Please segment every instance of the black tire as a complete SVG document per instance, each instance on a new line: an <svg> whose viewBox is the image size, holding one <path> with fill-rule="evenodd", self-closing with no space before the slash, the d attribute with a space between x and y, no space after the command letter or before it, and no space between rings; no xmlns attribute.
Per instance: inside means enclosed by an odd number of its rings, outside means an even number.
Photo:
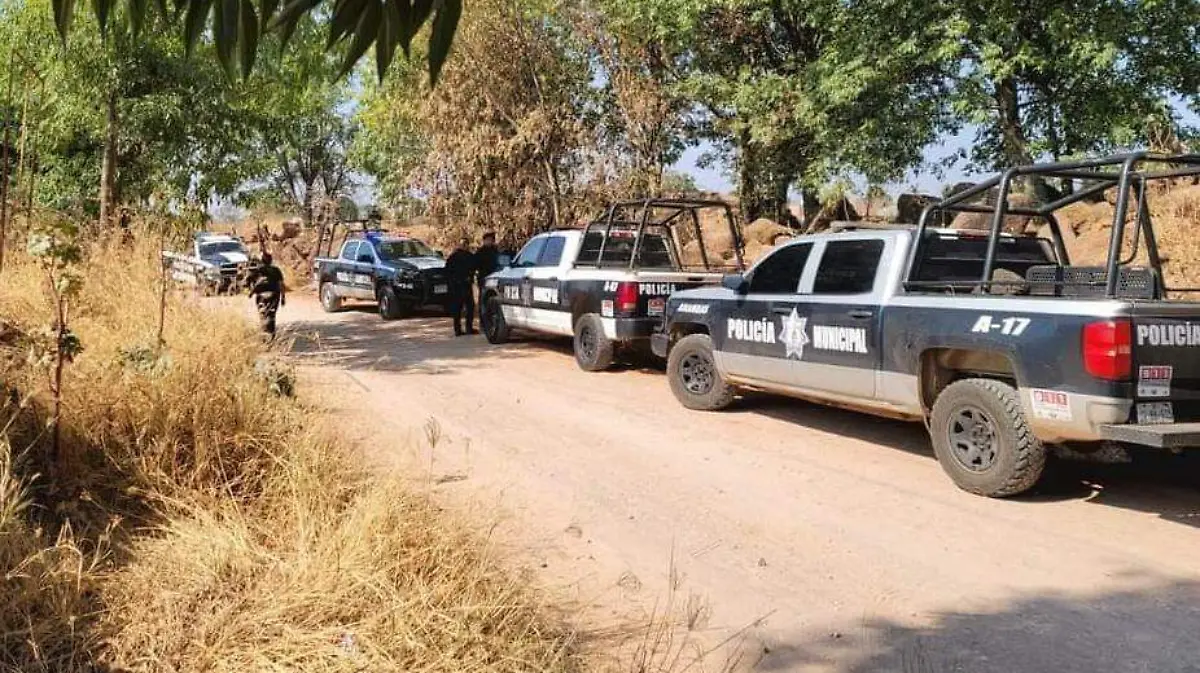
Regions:
<svg viewBox="0 0 1200 673"><path fill-rule="evenodd" d="M339 312L342 308L342 302L341 298L337 296L332 284L328 283L322 283L319 288L319 298L323 311L327 313Z"/></svg>
<svg viewBox="0 0 1200 673"><path fill-rule="evenodd" d="M943 469L960 488L978 495L999 498L1020 494L1034 486L1045 470L1046 448L1035 436L1024 415L1016 388L1003 382L976 378L957 381L948 386L939 394L931 413L929 429L934 450Z"/></svg>
<svg viewBox="0 0 1200 673"><path fill-rule="evenodd" d="M394 288L385 285L378 293L378 303L379 313L383 320L395 320L404 317L407 312L403 302L396 294Z"/></svg>
<svg viewBox="0 0 1200 673"><path fill-rule="evenodd" d="M508 342L511 331L503 315L502 304L497 296L493 295L487 297L484 301L484 309L481 314L480 319L481 327L488 342L495 345L499 345Z"/></svg>
<svg viewBox="0 0 1200 673"><path fill-rule="evenodd" d="M603 324L600 317L595 314L586 314L576 320L574 328L574 354L578 366L585 371L594 372L606 370L612 365L614 356L614 344L604 333Z"/></svg>
<svg viewBox="0 0 1200 673"><path fill-rule="evenodd" d="M667 360L667 375L672 392L680 403L688 409L707 411L713 411L727 408L734 400L737 390L722 379L716 367L711 338L706 334L693 334L680 339L669 352Z"/></svg>

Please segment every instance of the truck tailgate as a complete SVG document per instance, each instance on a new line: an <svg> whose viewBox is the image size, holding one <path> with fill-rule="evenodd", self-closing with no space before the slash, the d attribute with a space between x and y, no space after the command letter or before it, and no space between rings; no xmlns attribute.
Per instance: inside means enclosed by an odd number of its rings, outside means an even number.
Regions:
<svg viewBox="0 0 1200 673"><path fill-rule="evenodd" d="M1141 424L1179 423L1200 421L1200 304L1154 304L1135 305L1132 314L1132 374L1134 379L1135 421Z"/></svg>
<svg viewBox="0 0 1200 673"><path fill-rule="evenodd" d="M663 315L667 298L673 293L688 289L719 284L724 274L708 272L645 271L641 269L634 274L638 284L638 310L636 316L659 317Z"/></svg>

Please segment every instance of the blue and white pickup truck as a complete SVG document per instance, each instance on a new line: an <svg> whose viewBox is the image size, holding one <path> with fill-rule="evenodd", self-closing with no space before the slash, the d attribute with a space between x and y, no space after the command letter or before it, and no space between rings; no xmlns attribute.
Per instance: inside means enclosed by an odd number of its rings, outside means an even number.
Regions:
<svg viewBox="0 0 1200 673"><path fill-rule="evenodd" d="M446 307L450 299L448 278L445 271L445 261L440 253L417 239L378 232L368 232L345 241L336 257L316 259L314 263L321 306L327 312L339 311L345 300L361 300L377 303L381 317L386 320L402 318L423 307L432 306Z"/></svg>

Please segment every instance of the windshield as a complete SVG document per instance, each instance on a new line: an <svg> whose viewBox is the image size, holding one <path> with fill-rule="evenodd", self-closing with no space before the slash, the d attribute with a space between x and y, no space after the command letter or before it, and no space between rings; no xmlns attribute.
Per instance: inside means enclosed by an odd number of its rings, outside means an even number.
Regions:
<svg viewBox="0 0 1200 673"><path fill-rule="evenodd" d="M245 247L240 242L234 241L221 241L201 244L199 253L204 256L209 256L224 253L246 253Z"/></svg>
<svg viewBox="0 0 1200 673"><path fill-rule="evenodd" d="M410 239L404 240L382 241L376 246L379 256L384 260L389 261L412 257L429 257L436 256L436 252L421 241Z"/></svg>

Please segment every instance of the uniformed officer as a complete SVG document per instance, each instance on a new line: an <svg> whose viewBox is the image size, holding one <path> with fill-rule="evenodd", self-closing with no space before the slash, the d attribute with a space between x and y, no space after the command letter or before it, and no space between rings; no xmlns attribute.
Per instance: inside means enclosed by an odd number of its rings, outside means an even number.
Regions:
<svg viewBox="0 0 1200 673"><path fill-rule="evenodd" d="M496 234L490 231L483 234L481 247L475 252L476 266L476 282L480 299L483 295L484 283L487 276L499 269L499 251L496 245ZM479 309L482 314L483 307L481 302Z"/></svg>
<svg viewBox="0 0 1200 673"><path fill-rule="evenodd" d="M477 271L477 257L469 251L469 240L464 237L446 261L445 269L449 279L450 303L455 335L460 337L463 333L461 321L465 311L466 333L471 335L477 333L473 326L475 308L474 291L472 280Z"/></svg>
<svg viewBox="0 0 1200 673"><path fill-rule="evenodd" d="M262 264L250 273L247 280L250 295L255 299L262 329L273 338L276 331L276 316L278 309L286 303L283 274L280 269L273 265L273 259L270 253L264 252L262 256Z"/></svg>

